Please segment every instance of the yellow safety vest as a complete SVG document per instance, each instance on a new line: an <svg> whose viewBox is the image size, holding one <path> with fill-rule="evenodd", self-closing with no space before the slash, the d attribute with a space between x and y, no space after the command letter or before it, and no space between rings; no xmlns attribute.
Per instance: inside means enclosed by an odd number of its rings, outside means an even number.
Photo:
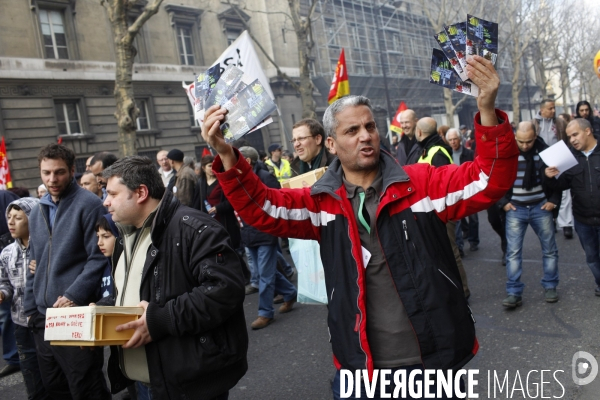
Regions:
<svg viewBox="0 0 600 400"><path fill-rule="evenodd" d="M292 177L292 172L290 164L287 160L283 159L279 160L281 161L281 168L278 168L274 162L272 160L268 159L265 163L273 167L275 173L275 177L277 178L279 182L281 182L288 179Z"/></svg>
<svg viewBox="0 0 600 400"><path fill-rule="evenodd" d="M427 163L431 165L432 159L435 154L439 151L441 150L448 158L450 162L450 164L454 164L452 156L450 155L444 147L440 146L434 146L429 149L429 150L426 157L425 158L421 157L419 158L418 163Z"/></svg>

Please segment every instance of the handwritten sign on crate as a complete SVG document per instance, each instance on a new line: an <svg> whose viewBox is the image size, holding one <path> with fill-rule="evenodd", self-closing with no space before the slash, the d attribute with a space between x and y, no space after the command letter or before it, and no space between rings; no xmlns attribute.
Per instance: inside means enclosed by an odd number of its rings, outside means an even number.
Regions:
<svg viewBox="0 0 600 400"><path fill-rule="evenodd" d="M93 340L93 323L94 315L88 310L78 310L81 308L89 309L91 307L78 307L74 308L53 308L47 310L45 329L45 341L60 340Z"/></svg>

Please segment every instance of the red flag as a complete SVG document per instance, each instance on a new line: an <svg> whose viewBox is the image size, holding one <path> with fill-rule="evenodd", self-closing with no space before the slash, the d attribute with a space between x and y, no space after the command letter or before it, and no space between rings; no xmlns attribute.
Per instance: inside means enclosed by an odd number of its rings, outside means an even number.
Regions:
<svg viewBox="0 0 600 400"><path fill-rule="evenodd" d="M63 138L61 137L59 137L57 141L58 144L62 144Z"/></svg>
<svg viewBox="0 0 600 400"><path fill-rule="evenodd" d="M401 112L407 110L408 108L403 100L401 102L397 111L397 112L390 125L390 130L402 136L403 133L400 122L400 116Z"/></svg>
<svg viewBox="0 0 600 400"><path fill-rule="evenodd" d="M337 65L334 77L333 78L328 98L328 103L330 104L342 97L350 94L350 90L348 76L345 59L344 49L342 49Z"/></svg>
<svg viewBox="0 0 600 400"><path fill-rule="evenodd" d="M0 189L4 190L9 189L13 187L12 181L9 169L8 160L6 155L6 151L5 140L3 136L0 145Z"/></svg>
<svg viewBox="0 0 600 400"><path fill-rule="evenodd" d="M212 154L208 147L203 148L202 157L209 156L213 155Z"/></svg>

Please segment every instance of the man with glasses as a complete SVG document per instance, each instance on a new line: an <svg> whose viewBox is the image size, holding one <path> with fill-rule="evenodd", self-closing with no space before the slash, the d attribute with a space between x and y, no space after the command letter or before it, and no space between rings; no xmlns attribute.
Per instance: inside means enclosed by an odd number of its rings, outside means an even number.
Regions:
<svg viewBox="0 0 600 400"><path fill-rule="evenodd" d="M297 155L291 163L292 176L296 176L330 165L336 157L328 151L325 146L325 134L322 125L317 121L313 119L304 119L294 124L292 133L293 137L291 141L294 151Z"/></svg>

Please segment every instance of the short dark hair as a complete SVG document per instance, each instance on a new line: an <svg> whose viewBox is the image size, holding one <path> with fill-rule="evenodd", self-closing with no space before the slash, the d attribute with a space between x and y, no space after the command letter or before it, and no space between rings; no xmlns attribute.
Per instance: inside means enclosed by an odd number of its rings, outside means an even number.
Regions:
<svg viewBox="0 0 600 400"><path fill-rule="evenodd" d="M66 163L67 167L70 171L72 170L75 162L75 154L72 150L65 146L60 144L53 143L46 146L41 149L38 155L38 165L41 165L41 161L45 159L62 160Z"/></svg>
<svg viewBox="0 0 600 400"><path fill-rule="evenodd" d="M112 234L112 230L110 225L106 217L102 216L98 219L98 220L95 225L95 231L98 232L100 228L101 229Z"/></svg>
<svg viewBox="0 0 600 400"><path fill-rule="evenodd" d="M555 103L555 100L553 99L547 98L543 98L545 99L542 99L540 103L540 107L542 108L546 105L545 104L550 102Z"/></svg>
<svg viewBox="0 0 600 400"><path fill-rule="evenodd" d="M161 200L164 194L165 188L159 173L155 167L152 160L148 157L136 156L129 156L118 160L113 164L102 172L102 178L108 179L114 176L119 177L121 183L125 185L131 191L135 190L143 184L148 187L150 198Z"/></svg>
<svg viewBox="0 0 600 400"><path fill-rule="evenodd" d="M321 135L323 141L326 139L325 132L323 127L316 119L307 118L299 121L294 124L292 130L298 127L305 126L309 129L310 134L314 137L314 136ZM323 142L320 143L323 145Z"/></svg>
<svg viewBox="0 0 600 400"><path fill-rule="evenodd" d="M23 211L21 207L19 205L11 203L8 207L6 211L6 214L10 213L13 209L19 211Z"/></svg>
<svg viewBox="0 0 600 400"><path fill-rule="evenodd" d="M118 157L114 154L110 152L104 151L102 152L96 153L90 162L90 165L94 165L99 161L103 162L102 163L102 169L105 169L109 167L115 163L118 159Z"/></svg>

